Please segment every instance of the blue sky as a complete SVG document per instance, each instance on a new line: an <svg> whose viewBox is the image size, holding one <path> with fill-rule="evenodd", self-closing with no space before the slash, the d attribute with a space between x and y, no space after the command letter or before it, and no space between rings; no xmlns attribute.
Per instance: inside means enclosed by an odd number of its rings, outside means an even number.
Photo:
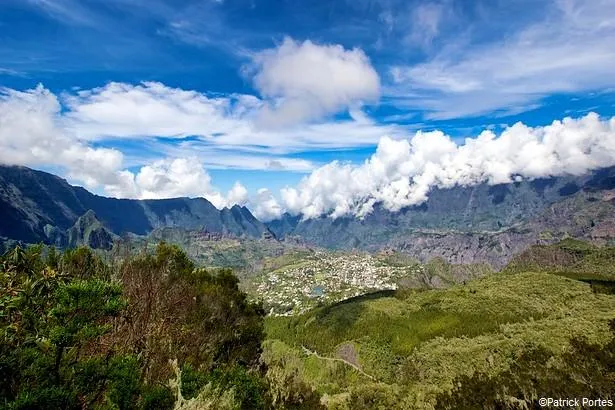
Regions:
<svg viewBox="0 0 615 410"><path fill-rule="evenodd" d="M411 179L425 172L424 166L397 164L384 180L370 181L370 192L350 192L330 203L329 186L358 184L345 164L360 169L369 158L387 162L391 158L375 157L382 136L405 142L414 157L426 158L410 142L418 130L428 134L440 132L460 147L487 129L498 135L519 121L530 128L528 132L543 143L544 132L533 129L567 117L581 118L594 111L597 123L608 128L615 106L615 0L478 0L397 1L393 0L317 1L207 0L4 0L0 5L0 84L3 88L0 115L0 162L21 164L55 172L100 194L131 197L205 196L221 206L237 202L258 209L264 219L286 210L304 213L354 213L365 204L382 201L397 172ZM412 186L397 191L391 209L421 199L411 199ZM536 177L534 164L522 170L508 169L508 176ZM336 172L327 183L317 170L334 161ZM497 180L491 169L481 168L473 182ZM578 169L589 169L606 162L593 158ZM564 171L561 164L543 171L549 175ZM430 185L443 185L444 177L437 177ZM563 156L553 148L547 155ZM454 183L468 179L453 177Z"/></svg>

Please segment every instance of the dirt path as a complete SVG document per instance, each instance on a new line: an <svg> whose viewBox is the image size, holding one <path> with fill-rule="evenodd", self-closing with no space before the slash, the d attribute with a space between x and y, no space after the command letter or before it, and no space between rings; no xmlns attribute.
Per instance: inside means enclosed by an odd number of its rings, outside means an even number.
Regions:
<svg viewBox="0 0 615 410"><path fill-rule="evenodd" d="M308 355L312 355L320 359L324 360L341 362L353 368L358 372L373 381L378 381L376 378L364 372L361 368L354 364L345 360L340 358L336 358L326 357L320 355L316 352L311 351L304 346L302 346L303 351Z"/></svg>

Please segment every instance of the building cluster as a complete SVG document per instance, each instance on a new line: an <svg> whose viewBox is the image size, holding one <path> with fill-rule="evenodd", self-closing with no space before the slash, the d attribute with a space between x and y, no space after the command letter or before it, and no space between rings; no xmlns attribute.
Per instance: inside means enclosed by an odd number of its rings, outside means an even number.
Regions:
<svg viewBox="0 0 615 410"><path fill-rule="evenodd" d="M303 312L320 304L337 302L352 297L379 290L396 289L398 280L402 277L418 272L421 266L388 266L372 255L355 253L349 254L344 254L321 251L310 257L274 271L264 273L256 282L254 290L258 298L262 299L265 307L272 315L293 315Z"/></svg>

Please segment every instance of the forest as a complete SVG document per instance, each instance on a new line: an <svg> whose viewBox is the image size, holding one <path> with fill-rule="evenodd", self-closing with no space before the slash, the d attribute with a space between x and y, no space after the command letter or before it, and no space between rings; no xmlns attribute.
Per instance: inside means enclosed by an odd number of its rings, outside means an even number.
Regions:
<svg viewBox="0 0 615 410"><path fill-rule="evenodd" d="M573 395L607 399L615 398L615 301L609 284L609 268L597 287L593 271L613 258L612 249L591 247L569 241L550 247L538 247L518 256L504 271L446 289L432 290L401 289L357 297L292 317L267 317L260 303L249 298L239 287L239 281L229 269L199 269L179 247L162 242L154 249L113 256L84 247L60 251L48 246L13 247L0 258L0 409L374 409L435 408L499 409L536 408L539 398Z"/></svg>
<svg viewBox="0 0 615 410"><path fill-rule="evenodd" d="M267 408L267 389L260 360L264 313L258 304L250 303L238 288L238 281L229 270L210 271L197 268L178 247L160 243L153 254L131 256L116 264L105 263L101 257L88 248L78 248L61 252L41 246L16 247L4 255L0 262L0 407L7 409L170 409L178 405L186 408L195 396L214 408Z"/></svg>

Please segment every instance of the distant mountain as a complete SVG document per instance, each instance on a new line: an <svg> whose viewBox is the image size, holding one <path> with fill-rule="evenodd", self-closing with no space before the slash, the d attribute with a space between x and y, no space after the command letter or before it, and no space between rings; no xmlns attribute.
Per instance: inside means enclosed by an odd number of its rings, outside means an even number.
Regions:
<svg viewBox="0 0 615 410"><path fill-rule="evenodd" d="M238 206L219 210L204 198L179 198L159 200L137 200L108 198L92 194L83 188L70 185L63 179L48 173L17 166L0 166L0 237L31 243L80 243L84 240L102 244L107 243L108 235L123 235L129 233L144 235L157 228L172 227L222 233L256 238L269 231L267 227L253 216L247 208Z"/></svg>
<svg viewBox="0 0 615 410"><path fill-rule="evenodd" d="M615 239L615 168L608 168L580 177L557 177L497 185L482 184L471 187L456 187L449 189L434 189L425 203L396 212L391 212L377 206L374 211L363 219L352 217L333 218L323 217L307 220L287 214L266 224L278 238L298 238L309 244L330 248L375 250L387 247L403 251L422 260L440 256L451 262L466 263L485 261L501 268L516 253L535 243L561 239L568 235L609 242Z"/></svg>
<svg viewBox="0 0 615 410"><path fill-rule="evenodd" d="M85 244L106 249L116 236L128 234L146 235L159 228L177 228L188 231L197 230L249 238L263 238L272 234L287 241L334 249L359 249L373 251L389 247L425 261L438 256L452 263L488 262L495 267L502 267L516 254L535 244L550 243L569 237L582 238L605 244L615 243L615 168L608 168L580 177L565 176L491 186L486 184L448 189L434 189L425 203L393 213L378 206L366 218L345 217L334 219L326 217L304 220L299 216L285 215L264 225L245 207L236 206L219 210L203 198L180 198L160 200L135 200L107 198L93 194L82 188L73 186L57 176L23 167L0 166L0 238L30 243L44 242L65 246Z"/></svg>

